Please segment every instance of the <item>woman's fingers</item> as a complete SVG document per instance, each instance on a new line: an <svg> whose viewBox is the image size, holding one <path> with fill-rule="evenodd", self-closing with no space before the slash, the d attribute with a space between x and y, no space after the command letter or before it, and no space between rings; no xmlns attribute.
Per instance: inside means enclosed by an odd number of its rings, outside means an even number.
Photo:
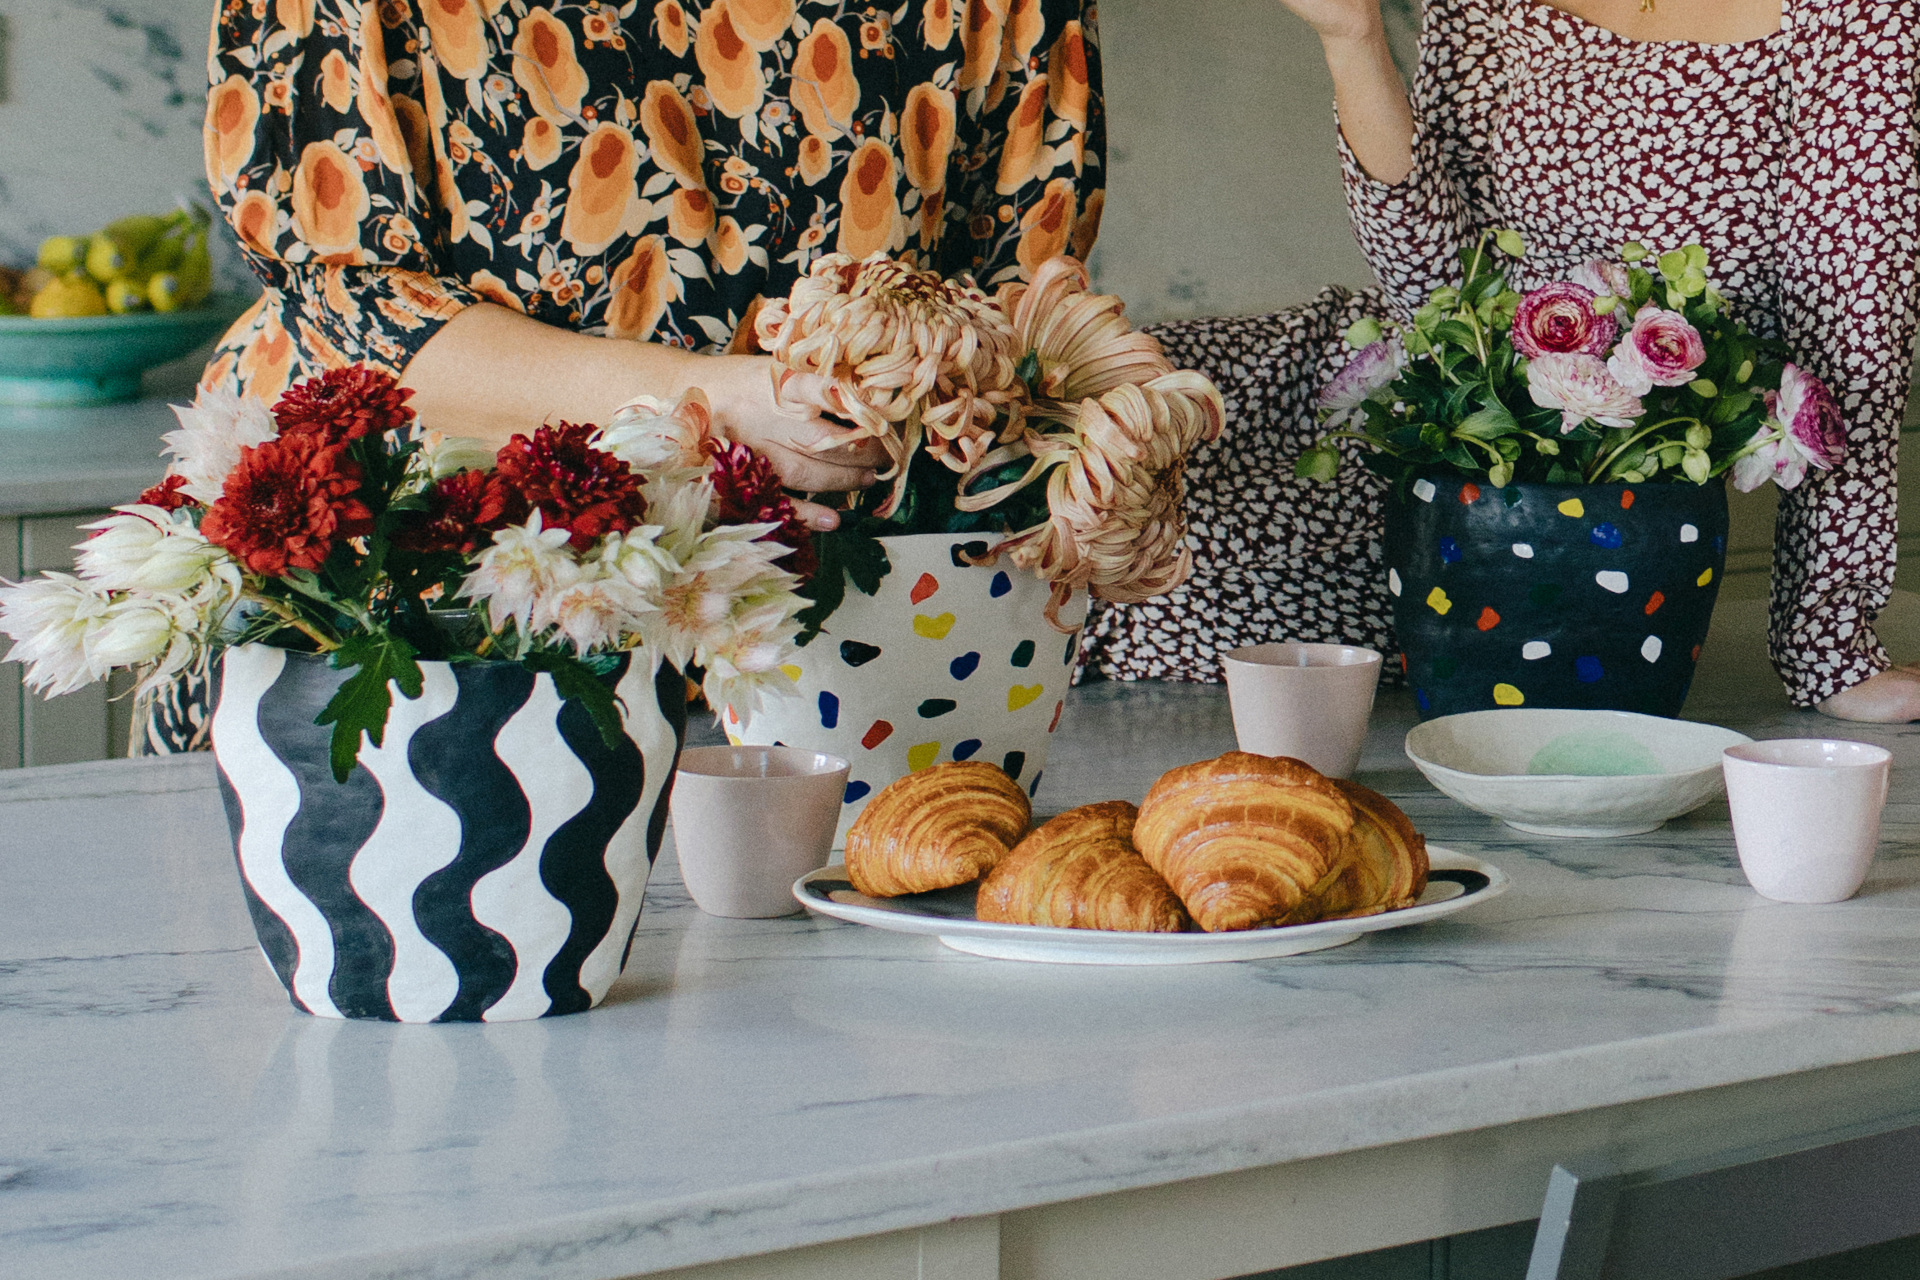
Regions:
<svg viewBox="0 0 1920 1280"><path fill-rule="evenodd" d="M790 488L813 492L837 492L866 488L875 482L876 477L873 468L856 464L843 465L780 442L767 442L763 450L784 485Z"/></svg>
<svg viewBox="0 0 1920 1280"><path fill-rule="evenodd" d="M809 529L817 531L829 531L839 527L840 515L835 510L813 502L795 499L794 506L796 514Z"/></svg>

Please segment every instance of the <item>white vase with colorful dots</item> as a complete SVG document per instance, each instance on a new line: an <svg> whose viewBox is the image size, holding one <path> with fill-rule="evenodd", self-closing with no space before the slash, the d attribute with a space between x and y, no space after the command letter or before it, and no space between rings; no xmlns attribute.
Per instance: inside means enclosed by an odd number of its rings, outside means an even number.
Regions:
<svg viewBox="0 0 1920 1280"><path fill-rule="evenodd" d="M798 685L794 696L766 698L760 710L744 717L730 707L723 714L728 736L737 743L790 745L846 757L852 765L834 847L843 847L847 828L876 792L900 777L939 762L972 759L1000 765L1033 796L1041 790L1050 738L1062 717L1086 610L1085 593L1076 593L1059 615L1072 634L1057 630L1045 617L1050 587L1034 575L1005 564L973 567L962 558L988 548L977 536L934 534L883 538L892 568L874 596L866 596L849 585L844 601L789 671Z"/></svg>

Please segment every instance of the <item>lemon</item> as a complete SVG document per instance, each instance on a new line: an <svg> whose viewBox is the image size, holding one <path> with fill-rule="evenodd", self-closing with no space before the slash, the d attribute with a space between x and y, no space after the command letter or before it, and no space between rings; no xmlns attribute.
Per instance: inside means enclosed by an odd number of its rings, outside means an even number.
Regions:
<svg viewBox="0 0 1920 1280"><path fill-rule="evenodd" d="M107 315L107 303L98 286L81 272L72 272L47 284L33 298L29 314L36 318L52 318Z"/></svg>
<svg viewBox="0 0 1920 1280"><path fill-rule="evenodd" d="M130 277L121 277L109 282L104 293L107 308L115 314L125 314L147 310L150 305L147 280Z"/></svg>
<svg viewBox="0 0 1920 1280"><path fill-rule="evenodd" d="M83 262L88 244L84 238L71 236L52 236L43 240L38 250L37 261L40 267L57 275L64 275L79 268Z"/></svg>

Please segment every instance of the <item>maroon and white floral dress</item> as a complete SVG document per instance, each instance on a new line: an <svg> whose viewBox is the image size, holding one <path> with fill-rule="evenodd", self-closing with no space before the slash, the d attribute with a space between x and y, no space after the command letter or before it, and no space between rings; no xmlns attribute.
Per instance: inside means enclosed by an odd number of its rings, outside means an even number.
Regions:
<svg viewBox="0 0 1920 1280"><path fill-rule="evenodd" d="M1412 99L1416 123L1413 173L1392 186L1369 179L1341 142L1351 216L1389 312L1402 318L1458 273L1456 250L1488 229L1516 227L1529 247L1513 283L1536 288L1632 239L1661 250L1699 242L1711 255L1717 284L1756 331L1785 340L1797 362L1828 382L1848 421L1849 456L1834 472L1814 472L1780 504L1772 587L1769 653L1794 703L1808 706L1890 665L1870 625L1892 590L1896 531L1896 447L1909 384L1920 224L1915 138L1917 0L1786 0L1778 33L1731 45L1631 41L1537 0L1430 0ZM1192 473L1201 570L1183 591L1158 604L1106 609L1097 622L1092 661L1111 676L1214 679L1221 647L1281 637L1383 643L1389 611L1379 570L1378 486L1351 466L1335 488L1291 480L1288 463L1317 432L1307 406L1337 355L1337 327L1371 298L1325 295L1303 309L1250 321L1199 321L1162 330L1174 357L1197 357L1241 411ZM1277 391L1273 379L1309 384L1303 393Z"/></svg>

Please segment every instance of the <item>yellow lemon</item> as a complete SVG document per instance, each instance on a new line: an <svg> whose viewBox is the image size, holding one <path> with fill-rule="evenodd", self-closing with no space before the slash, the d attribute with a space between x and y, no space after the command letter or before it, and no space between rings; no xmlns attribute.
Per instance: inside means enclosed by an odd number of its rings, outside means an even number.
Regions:
<svg viewBox="0 0 1920 1280"><path fill-rule="evenodd" d="M1044 693L1044 684L1035 684L1028 686L1013 685L1009 690L1007 703L1009 711L1016 711L1032 703Z"/></svg>
<svg viewBox="0 0 1920 1280"><path fill-rule="evenodd" d="M917 772L930 766L937 758L941 744L937 741L916 744L908 749L907 758L910 770Z"/></svg>
<svg viewBox="0 0 1920 1280"><path fill-rule="evenodd" d="M1426 598L1426 603L1437 613L1443 616L1452 608L1452 602L1441 587L1435 586Z"/></svg>
<svg viewBox="0 0 1920 1280"><path fill-rule="evenodd" d="M912 622L915 633L925 638L936 639L945 639L955 624L956 618L953 613L949 612L934 616L917 614Z"/></svg>
<svg viewBox="0 0 1920 1280"><path fill-rule="evenodd" d="M1572 518L1580 518L1584 516L1584 505L1580 498L1571 498L1559 504L1557 508L1562 514Z"/></svg>
<svg viewBox="0 0 1920 1280"><path fill-rule="evenodd" d="M1521 706L1525 700L1521 691L1513 685L1506 683L1497 683L1493 689L1493 696L1496 703L1501 706Z"/></svg>

